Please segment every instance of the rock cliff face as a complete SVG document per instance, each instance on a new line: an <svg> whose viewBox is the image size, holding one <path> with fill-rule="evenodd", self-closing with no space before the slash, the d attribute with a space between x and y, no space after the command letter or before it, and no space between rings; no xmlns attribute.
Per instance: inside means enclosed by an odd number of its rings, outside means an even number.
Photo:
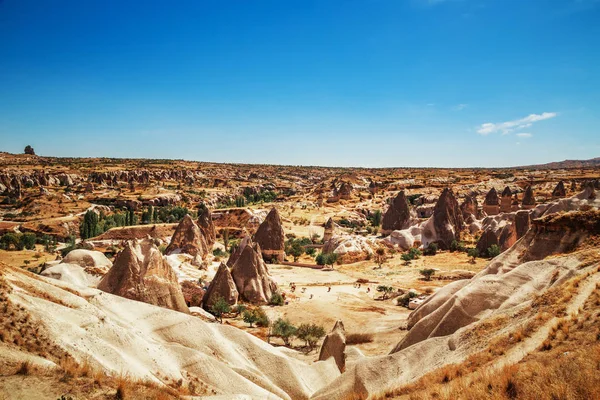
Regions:
<svg viewBox="0 0 600 400"><path fill-rule="evenodd" d="M477 219L478 209L478 205L476 197L467 195L464 200L460 207L463 217L464 221L469 223L473 222L473 220Z"/></svg>
<svg viewBox="0 0 600 400"><path fill-rule="evenodd" d="M395 230L400 230L405 228L410 218L410 212L407 200L404 191L400 191L396 197L393 200L390 206L384 215L382 221L382 234L388 234Z"/></svg>
<svg viewBox="0 0 600 400"><path fill-rule="evenodd" d="M189 215L186 215L176 228L170 243L166 250L167 255L173 254L179 252L189 254L193 256L199 256L204 259L209 255L209 248L202 232L198 226Z"/></svg>
<svg viewBox="0 0 600 400"><path fill-rule="evenodd" d="M566 197L566 189L563 181L560 181L556 186L554 190L553 189L552 197L555 198L561 198Z"/></svg>
<svg viewBox="0 0 600 400"><path fill-rule="evenodd" d="M216 241L216 231L213 223L212 216L211 212L205 204L201 204L198 210L198 225L204 237L209 250L212 250L213 246Z"/></svg>
<svg viewBox="0 0 600 400"><path fill-rule="evenodd" d="M532 227L514 246L491 261L488 267L469 280L455 282L439 291L428 299L408 317L409 332L392 352L399 351L429 338L450 335L459 329L476 321L493 311L516 306L536 294L575 275L580 268L582 261L575 255L568 255L556 258L545 259L551 255L566 253L578 247L590 234L600 234L600 210L578 211L551 215L532 221Z"/></svg>
<svg viewBox="0 0 600 400"><path fill-rule="evenodd" d="M534 194L531 185L528 185L526 189L523 197L522 204L522 208L527 209L533 208L536 204Z"/></svg>
<svg viewBox="0 0 600 400"><path fill-rule="evenodd" d="M374 254L374 249L378 247L376 243L371 239L360 236L342 234L331 236L331 238L323 244L322 253L334 253L338 254L338 263L345 264L365 260Z"/></svg>
<svg viewBox="0 0 600 400"><path fill-rule="evenodd" d="M236 305L239 295L239 294L234 281L228 267L225 264L221 263L216 274L208 287L203 299L203 308L208 311L209 311L219 298L223 298L229 305Z"/></svg>
<svg viewBox="0 0 600 400"><path fill-rule="evenodd" d="M241 299L254 304L266 304L270 301L272 294L278 292L278 286L269 274L268 268L262 258L260 246L256 243L248 241L230 271Z"/></svg>
<svg viewBox="0 0 600 400"><path fill-rule="evenodd" d="M436 233L436 241L441 249L449 249L453 240L460 240L460 233L464 228L464 221L457 201L451 189L447 188L443 190L443 191L438 201L435 206L433 216L434 229Z"/></svg>
<svg viewBox="0 0 600 400"><path fill-rule="evenodd" d="M260 247L264 259L268 261L271 260L275 260L279 262L283 261L285 254L284 250L285 248L285 236L280 216L276 208L272 208L267 216L254 235L254 240Z"/></svg>
<svg viewBox="0 0 600 400"><path fill-rule="evenodd" d="M150 238L137 243L128 242L123 250L116 256L113 266L98 284L98 289L127 298L183 312L189 312L185 302L177 276L158 249Z"/></svg>
<svg viewBox="0 0 600 400"><path fill-rule="evenodd" d="M340 371L344 373L346 356L345 352L346 344L346 335L344 326L341 320L338 320L335 324L332 330L325 338L320 350L319 361L323 361L333 357Z"/></svg>

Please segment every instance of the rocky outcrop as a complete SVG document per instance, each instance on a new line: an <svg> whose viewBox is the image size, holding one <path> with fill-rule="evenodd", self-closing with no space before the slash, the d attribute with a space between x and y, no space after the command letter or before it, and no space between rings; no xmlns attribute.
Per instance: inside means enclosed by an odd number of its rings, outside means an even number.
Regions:
<svg viewBox="0 0 600 400"><path fill-rule="evenodd" d="M342 199L347 200L351 199L352 192L353 188L352 184L348 182L343 182L340 187L338 191L339 198Z"/></svg>
<svg viewBox="0 0 600 400"><path fill-rule="evenodd" d="M207 245L208 249L211 250L216 241L216 231L213 222L211 213L208 207L203 203L198 207L198 226L203 235Z"/></svg>
<svg viewBox="0 0 600 400"><path fill-rule="evenodd" d="M205 294L205 290L199 285L197 281L186 280L181 283L181 287L184 299L188 307L200 307L202 303L203 298Z"/></svg>
<svg viewBox="0 0 600 400"><path fill-rule="evenodd" d="M103 275L107 273L112 266L112 262L102 253L98 251L80 249L76 249L67 254L62 261L63 263L80 265L87 273L94 275Z"/></svg>
<svg viewBox="0 0 600 400"><path fill-rule="evenodd" d="M376 243L371 239L362 236L342 234L332 236L328 241L324 243L322 250L323 253L333 253L338 254L338 262L341 264L351 263L368 259L369 257L375 253L373 249L378 247Z"/></svg>
<svg viewBox="0 0 600 400"><path fill-rule="evenodd" d="M324 231L323 242L325 242L329 241L332 237L334 233L335 229L335 224L332 218L329 218L325 224L324 227Z"/></svg>
<svg viewBox="0 0 600 400"><path fill-rule="evenodd" d="M113 266L98 284L98 289L110 293L131 299L183 312L189 312L185 302L177 276L150 238L137 243L131 241L127 242L124 249L116 256Z"/></svg>
<svg viewBox="0 0 600 400"><path fill-rule="evenodd" d="M443 191L435 206L432 218L435 232L436 241L441 249L449 249L453 240L460 240L460 233L464 228L464 221L457 201L451 189L447 188Z"/></svg>
<svg viewBox="0 0 600 400"><path fill-rule="evenodd" d="M228 304L232 305L236 304L239 296L239 294L232 276L229 269L225 264L221 263L203 298L203 308L208 311L209 311L219 298L223 298Z"/></svg>
<svg viewBox="0 0 600 400"><path fill-rule="evenodd" d="M501 195L500 202L500 211L504 213L506 213L511 212L512 202L512 194L511 189L507 186L506 186Z"/></svg>
<svg viewBox="0 0 600 400"><path fill-rule="evenodd" d="M487 256L489 248L493 245L499 245L498 238L495 232L491 229L487 229L482 235L478 241L476 247L478 251L481 256Z"/></svg>
<svg viewBox="0 0 600 400"><path fill-rule="evenodd" d="M560 181L556 186L552 193L552 197L555 198L562 198L566 197L566 189L563 181Z"/></svg>
<svg viewBox="0 0 600 400"><path fill-rule="evenodd" d="M499 213L500 209L500 201L496 189L492 188L487 194L484 201L483 206L483 210L486 214L491 215L495 215Z"/></svg>
<svg viewBox="0 0 600 400"><path fill-rule="evenodd" d="M517 239L522 238L528 230L530 226L530 212L525 210L520 210L515 213L515 228Z"/></svg>
<svg viewBox="0 0 600 400"><path fill-rule="evenodd" d="M554 214L533 221L531 229L507 251L498 256L482 271L470 280L455 282L445 287L429 298L408 317L409 332L394 349L392 353L403 350L427 339L450 335L459 329L488 316L493 312L505 310L522 304L541 292L563 282L579 273L586 259L580 259L577 254L561 255L574 249L590 235L600 233L600 212L596 210ZM444 341L453 349L457 344L451 341ZM559 255L558 257L547 257L551 255Z"/></svg>
<svg viewBox="0 0 600 400"><path fill-rule="evenodd" d="M530 209L534 207L536 203L532 187L531 185L528 185L524 193L524 195L522 201L522 208L525 209Z"/></svg>
<svg viewBox="0 0 600 400"><path fill-rule="evenodd" d="M505 225L501 230L498 239L498 244L501 251L504 251L511 247L517 240L517 235L515 223L514 222Z"/></svg>
<svg viewBox="0 0 600 400"><path fill-rule="evenodd" d="M395 230L400 230L405 228L410 218L410 212L407 200L404 191L400 191L392 201L389 207L383 217L382 222L382 234L388 234Z"/></svg>
<svg viewBox="0 0 600 400"><path fill-rule="evenodd" d="M260 246L256 243L248 242L241 252L230 271L241 299L256 304L267 304L270 300L272 295L278 291L277 285L270 275L267 266L262 258Z"/></svg>
<svg viewBox="0 0 600 400"><path fill-rule="evenodd" d="M285 236L280 216L276 208L273 207L265 219L256 232L253 239L260 247L264 259L268 261L274 260L280 262L284 260L285 255L284 248Z"/></svg>
<svg viewBox="0 0 600 400"><path fill-rule="evenodd" d="M202 232L198 226L188 214L181 221L175 230L170 243L165 252L168 255L178 253L185 253L194 256L198 255L203 259L207 257L209 253L209 248Z"/></svg>
<svg viewBox="0 0 600 400"><path fill-rule="evenodd" d="M467 195L464 200L460 207L461 213L462 211L463 218L465 222L470 223L475 219L477 219L478 209L478 205L477 200L475 196Z"/></svg>
<svg viewBox="0 0 600 400"><path fill-rule="evenodd" d="M346 335L344 326L341 320L338 320L335 324L332 330L325 338L321 347L319 357L319 361L323 361L333 357L340 371L344 373L346 356L345 352L346 344Z"/></svg>

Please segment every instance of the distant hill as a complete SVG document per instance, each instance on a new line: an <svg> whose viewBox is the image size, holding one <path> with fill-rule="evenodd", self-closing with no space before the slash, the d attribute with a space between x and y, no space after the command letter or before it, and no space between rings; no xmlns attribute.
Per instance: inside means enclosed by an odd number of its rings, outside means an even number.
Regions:
<svg viewBox="0 0 600 400"><path fill-rule="evenodd" d="M558 162L554 162L543 164L524 166L520 166L516 168L533 169L558 169L579 168L583 168L600 167L600 157L586 160L566 160Z"/></svg>

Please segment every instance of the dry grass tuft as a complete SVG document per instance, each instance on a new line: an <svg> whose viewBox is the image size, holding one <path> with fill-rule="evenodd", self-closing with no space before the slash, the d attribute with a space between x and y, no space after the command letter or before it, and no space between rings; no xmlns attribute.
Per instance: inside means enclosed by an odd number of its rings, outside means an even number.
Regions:
<svg viewBox="0 0 600 400"><path fill-rule="evenodd" d="M32 366L30 362L28 361L24 361L22 362L21 362L15 374L20 375L29 375L32 371Z"/></svg>
<svg viewBox="0 0 600 400"><path fill-rule="evenodd" d="M346 335L346 344L349 345L354 345L373 342L374 338L374 337L373 333L350 333Z"/></svg>

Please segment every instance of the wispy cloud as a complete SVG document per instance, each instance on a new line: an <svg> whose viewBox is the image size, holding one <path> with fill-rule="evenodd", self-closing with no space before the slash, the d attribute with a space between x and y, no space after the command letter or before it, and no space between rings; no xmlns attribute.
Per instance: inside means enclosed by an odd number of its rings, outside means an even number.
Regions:
<svg viewBox="0 0 600 400"><path fill-rule="evenodd" d="M519 133L517 133L516 136L522 138L531 138L533 135L531 133L521 132Z"/></svg>
<svg viewBox="0 0 600 400"><path fill-rule="evenodd" d="M531 114L526 117L520 119L498 123L492 123L490 122L481 124L477 129L477 133L485 136L493 133L500 132L504 135L508 134L516 130L528 128L532 126L536 122L556 117L558 114L554 112L545 112L541 114Z"/></svg>
<svg viewBox="0 0 600 400"><path fill-rule="evenodd" d="M462 104L459 104L453 107L453 110L458 111L464 110L464 109L468 107L468 104L460 103Z"/></svg>

